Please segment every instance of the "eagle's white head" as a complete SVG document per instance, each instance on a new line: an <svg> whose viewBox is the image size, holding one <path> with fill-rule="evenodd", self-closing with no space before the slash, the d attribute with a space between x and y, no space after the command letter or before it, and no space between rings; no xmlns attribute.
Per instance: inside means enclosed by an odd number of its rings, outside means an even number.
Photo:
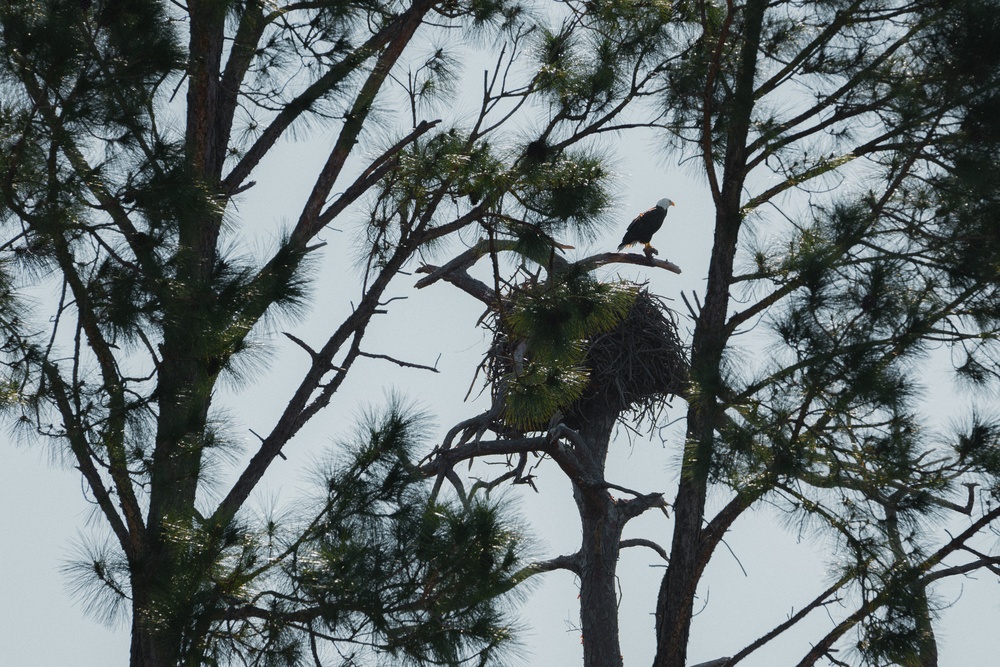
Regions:
<svg viewBox="0 0 1000 667"><path fill-rule="evenodd" d="M668 198L664 198L657 201L656 206L665 210L667 210L671 206L675 205L673 201Z"/></svg>

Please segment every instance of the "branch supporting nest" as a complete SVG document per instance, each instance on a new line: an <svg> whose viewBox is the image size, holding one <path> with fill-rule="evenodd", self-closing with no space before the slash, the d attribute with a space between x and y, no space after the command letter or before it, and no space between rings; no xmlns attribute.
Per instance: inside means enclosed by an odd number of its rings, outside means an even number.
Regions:
<svg viewBox="0 0 1000 667"><path fill-rule="evenodd" d="M667 505L660 494L644 494L610 484L603 478L601 460L580 432L595 414L610 415L613 422L624 412L641 421L655 422L669 398L687 391L687 353L677 331L677 316L660 297L652 296L641 284L630 288L635 295L627 313L611 330L579 342L586 352L581 364L587 372L583 393L561 405L545 427L541 421L521 422L506 417L507 382L518 375L526 356L526 340L511 333L505 313L512 308L527 288L537 286L563 272L587 272L614 262L653 266L680 273L680 269L671 263L632 253L601 253L571 263L553 251L546 265L539 264L535 275L522 265L525 283L512 285L497 279L492 287L470 275L468 269L487 255L495 261L497 252L516 252L514 241L489 239L478 242L442 266L422 265L417 271L428 275L415 283L419 289L441 281L449 282L486 305L487 310L479 322L493 331L494 340L480 368L492 393L491 409L454 427L435 450L419 466L423 474L436 477L433 494L439 493L445 480L456 481L449 473L460 462L488 456L506 456L508 469L496 479L476 480L469 489L456 487L462 497L471 498L479 489L488 492L503 482L532 484L532 476L525 474L528 454L549 455L579 488L615 489L634 496L620 505L631 516L657 506L665 512ZM486 431L496 433L497 439L483 441ZM547 270L550 278L540 277Z"/></svg>

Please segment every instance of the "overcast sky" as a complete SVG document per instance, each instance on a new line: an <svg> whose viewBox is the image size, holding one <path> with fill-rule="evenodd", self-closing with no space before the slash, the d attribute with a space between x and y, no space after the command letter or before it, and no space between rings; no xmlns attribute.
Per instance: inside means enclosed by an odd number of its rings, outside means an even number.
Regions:
<svg viewBox="0 0 1000 667"><path fill-rule="evenodd" d="M128 624L107 628L84 616L81 605L72 601L61 567L79 552L74 546L84 537L102 533L103 525L85 501L78 473L52 455L49 443L15 442L5 435L0 443L4 545L0 551L0 663L18 667L127 665ZM353 418L362 407L383 401L387 388L412 398L435 416L438 433L481 410L481 402L462 402L488 340L475 324L483 308L469 296L443 283L418 291L411 289L416 277L400 276L393 293L408 299L392 303L390 315L377 319L363 349L423 364L438 364L438 375L369 359L355 369L330 410L320 415L285 451L288 461L276 461L255 498L257 504L289 505L308 492L311 471L338 436L349 434ZM827 583L827 545L766 508L742 519L716 554L700 591L689 656L691 664L733 654L811 600ZM568 252L570 259L614 249L631 218L664 196L677 202L655 240L660 256L681 266L682 275L630 266L602 270L602 275L648 281L650 292L675 300L685 338L689 332L679 291L702 293L711 244L713 216L707 189L691 170L661 152L649 137L632 136L613 140L619 157L618 201L611 215L615 222L599 240ZM305 361L301 350L285 342L276 332L287 329L308 342L318 341L358 297L357 277L342 248L351 244L352 218L323 235L332 267L324 271L313 309L305 319L276 321L271 332L270 367L257 384L240 393L226 388L216 405L228 409L231 436L244 440L249 455L255 442L248 429L263 433L284 405ZM522 607L523 664L574 667L581 665L577 591L572 575L559 571L540 578ZM938 599L948 607L940 637L942 666L996 664L1000 649L1000 635L982 630L1000 620L994 577L951 582ZM238 205L235 215L262 231L260 243L297 213L297 203L330 136L317 132L286 148L254 177L258 183ZM569 485L551 461L537 470L538 494L522 485L506 492L531 529L541 559L576 550L581 536ZM673 424L646 438L635 438L621 428L609 458L609 481L644 492L661 491L672 501L676 486L682 424ZM653 614L662 565L651 550L629 549L620 561L622 644L626 666L649 665L654 651ZM820 611L793 637L743 662L746 667L792 666L808 649L808 642L832 622ZM671 523L661 513L651 511L628 527L625 537L642 536L669 546ZM929 379L937 408L954 414L965 399L951 400L951 386L940 368ZM683 402L675 400L663 423L683 415ZM757 237L766 239L770 232L766 217L755 223ZM726 497L720 493L712 498L718 506Z"/></svg>

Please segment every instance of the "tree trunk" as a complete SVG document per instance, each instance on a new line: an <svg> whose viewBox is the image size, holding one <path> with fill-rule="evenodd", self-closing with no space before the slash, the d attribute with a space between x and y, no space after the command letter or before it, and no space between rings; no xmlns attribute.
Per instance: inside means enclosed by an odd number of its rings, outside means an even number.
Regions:
<svg viewBox="0 0 1000 667"><path fill-rule="evenodd" d="M150 582L139 582L133 576L133 590L130 659L129 667L177 667L180 663L179 651L182 638L169 636L169 631L157 622L152 598L144 587L150 586ZM140 572L139 576L149 579Z"/></svg>
<svg viewBox="0 0 1000 667"><path fill-rule="evenodd" d="M717 213L716 239L704 305L695 329L691 368L692 379L700 385L697 397L691 401L688 414L687 442L678 493L674 505L674 529L669 564L662 581L658 597L656 618L657 650L653 667L684 667L697 585L710 554L704 553L702 536L708 480L715 443L715 427L724 409L718 399L722 383L721 368L727 337L725 329L736 242L741 219L737 206Z"/></svg>
<svg viewBox="0 0 1000 667"><path fill-rule="evenodd" d="M919 642L916 648L917 656L915 667L938 667L938 650L931 612L925 589L919 595L919 608L916 615L917 627L919 634Z"/></svg>
<svg viewBox="0 0 1000 667"><path fill-rule="evenodd" d="M587 479L573 479L574 494L582 524L582 542L578 556L580 587L581 630L585 667L621 667L623 663L619 634L617 579L617 564L625 518L604 484L604 469L611 436L622 407L600 391L578 402L569 418L587 446L580 459L586 468Z"/></svg>
<svg viewBox="0 0 1000 667"><path fill-rule="evenodd" d="M760 37L767 0L748 0L742 11L742 39L734 90L727 102L731 110L729 130L725 137L725 152L721 183L713 193L716 210L715 234L703 308L698 316L692 341L691 379L697 387L689 404L685 451L680 483L674 507L675 521L669 565L665 573L658 596L656 618L657 650L653 667L685 667L694 599L701 575L711 555L702 538L708 480L716 445L715 430L725 409L719 397L724 395L723 359L729 336L727 322L734 263L738 239L743 220L742 199L747 163L747 143L754 104L754 86ZM715 169L710 151L704 156L709 169ZM705 99L705 114L713 114L710 101ZM706 145L711 146L712 136L705 136Z"/></svg>
<svg viewBox="0 0 1000 667"><path fill-rule="evenodd" d="M581 516L583 540L579 561L581 628L584 657L584 667L622 667L623 661L620 648L618 610L617 580L616 571L623 524L617 513L613 498L605 491L594 490L585 492L575 489L575 495Z"/></svg>
<svg viewBox="0 0 1000 667"><path fill-rule="evenodd" d="M697 564L705 499L705 483L685 477L681 483L675 503L675 526L670 554L668 570L661 582L657 603L656 624L657 650L654 663L655 667L684 667L693 606L700 570Z"/></svg>

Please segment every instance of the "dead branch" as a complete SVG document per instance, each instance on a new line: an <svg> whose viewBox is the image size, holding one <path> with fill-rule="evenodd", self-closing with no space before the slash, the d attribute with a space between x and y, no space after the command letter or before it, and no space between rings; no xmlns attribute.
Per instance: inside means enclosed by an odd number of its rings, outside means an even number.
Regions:
<svg viewBox="0 0 1000 667"><path fill-rule="evenodd" d="M669 562L669 558L665 549L656 543L650 540L642 538L631 538L629 539L622 539L619 544L620 549L635 547L646 547L651 549L657 553L663 560Z"/></svg>
<svg viewBox="0 0 1000 667"><path fill-rule="evenodd" d="M545 436L528 437L487 441L474 441L452 448L438 451L432 459L419 467L420 472L427 476L437 475L443 469L449 469L461 462L484 456L507 455L534 452L540 452L550 454L556 453L556 445Z"/></svg>
<svg viewBox="0 0 1000 667"><path fill-rule="evenodd" d="M374 359L380 359L389 361L402 367L422 369L437 373L440 372L437 368L421 364L399 360L384 354L367 353L363 351L359 352L359 356Z"/></svg>
<svg viewBox="0 0 1000 667"><path fill-rule="evenodd" d="M580 553L569 555L564 555L529 565L522 569L515 575L514 579L519 582L537 574L563 569L579 574L580 570Z"/></svg>
<svg viewBox="0 0 1000 667"><path fill-rule="evenodd" d="M469 497L472 497L478 490L484 490L487 494L499 485L508 480L513 480L512 483L517 484L522 484L526 483L534 488L531 475L526 477L523 475L527 462L527 452L522 452L518 454L518 463L509 470L498 477L488 481L480 479L476 480L469 492ZM507 465L510 466L509 460Z"/></svg>
<svg viewBox="0 0 1000 667"><path fill-rule="evenodd" d="M795 614L763 636L747 646L722 664L725 667L732 667L752 653L799 622L813 610L827 604L832 600L828 599L849 581L849 577L843 577L819 595L811 602Z"/></svg>
<svg viewBox="0 0 1000 667"><path fill-rule="evenodd" d="M425 264L417 269L417 273L427 273L431 275L418 281L415 287L420 288L428 286L439 280L443 280L454 285L485 304L491 309L496 309L498 301L495 291L484 283L474 278L462 267L457 267L446 270L447 266L441 267Z"/></svg>
<svg viewBox="0 0 1000 667"><path fill-rule="evenodd" d="M694 667L725 667L731 663L729 663L730 657L713 660L708 662L700 663L697 665L692 666Z"/></svg>

